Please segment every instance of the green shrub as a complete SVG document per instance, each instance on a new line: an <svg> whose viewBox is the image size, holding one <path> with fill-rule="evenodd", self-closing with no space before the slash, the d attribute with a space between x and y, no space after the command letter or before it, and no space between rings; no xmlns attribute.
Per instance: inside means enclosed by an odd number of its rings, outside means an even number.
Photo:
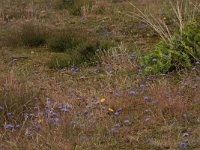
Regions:
<svg viewBox="0 0 200 150"><path fill-rule="evenodd" d="M66 41L65 37L61 36L55 36L57 37L53 37L48 43L48 49L53 52L64 52L66 49Z"/></svg>
<svg viewBox="0 0 200 150"><path fill-rule="evenodd" d="M53 52L64 52L68 50L68 51L74 48L80 43L82 39L81 40L81 36L76 33L69 30L65 30L67 31L62 31L58 33L57 33L54 35L52 37L48 42L48 49Z"/></svg>
<svg viewBox="0 0 200 150"><path fill-rule="evenodd" d="M56 56L52 57L48 63L49 68L58 68L58 69L67 67L78 66L93 66L97 64L99 60L98 53L101 49L104 50L106 50L115 45L114 44L114 43L110 41L100 41L94 38L84 38L84 40L79 41L79 43L75 46L72 49L72 46L69 50L65 50L65 51L66 52L59 56Z"/></svg>
<svg viewBox="0 0 200 150"><path fill-rule="evenodd" d="M114 42L113 42L109 40L105 41L104 40L90 39L86 39L88 40L82 43L73 51L72 58L73 58L72 61L73 66L92 66L96 65L99 61L99 56L98 56L100 51L103 50L105 51L114 46Z"/></svg>
<svg viewBox="0 0 200 150"><path fill-rule="evenodd" d="M79 45L73 55L74 55L74 59L75 58L73 62L74 65L92 65L96 64L97 61L96 54L99 48L98 46L98 42L95 40L90 40L92 41L88 41Z"/></svg>
<svg viewBox="0 0 200 150"><path fill-rule="evenodd" d="M96 60L95 57L97 48L97 44L94 40L94 42L88 42L88 41L84 43L81 43L76 47L73 49L69 49L72 51L69 53L63 53L62 55L58 56L56 56L52 57L48 63L49 68L56 69L56 68L59 69L67 67L78 66L91 65L95 63L96 63L97 58Z"/></svg>
<svg viewBox="0 0 200 150"><path fill-rule="evenodd" d="M196 62L200 60L200 26L198 23L194 22L192 23L188 23L183 30L182 34L175 34L173 38L172 45L170 45L167 43L163 41L159 42L155 47L155 48L152 52L148 54L142 59L143 73L146 74L167 73L175 70L186 69L190 69L195 63Z"/></svg>
<svg viewBox="0 0 200 150"><path fill-rule="evenodd" d="M44 45L46 42L46 34L43 29L37 26L30 24L26 24L24 25L23 25L19 36L21 41L24 46L32 47L36 47Z"/></svg>

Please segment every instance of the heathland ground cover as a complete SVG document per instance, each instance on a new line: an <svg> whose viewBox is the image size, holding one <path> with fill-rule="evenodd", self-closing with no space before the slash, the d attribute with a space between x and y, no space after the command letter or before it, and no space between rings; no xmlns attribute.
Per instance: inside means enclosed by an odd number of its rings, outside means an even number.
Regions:
<svg viewBox="0 0 200 150"><path fill-rule="evenodd" d="M0 149L4 150L27 149L84 150L122 150L159 150L200 149L200 35L200 5L198 0L108 0L17 0L13 1L4 0L0 2Z"/></svg>

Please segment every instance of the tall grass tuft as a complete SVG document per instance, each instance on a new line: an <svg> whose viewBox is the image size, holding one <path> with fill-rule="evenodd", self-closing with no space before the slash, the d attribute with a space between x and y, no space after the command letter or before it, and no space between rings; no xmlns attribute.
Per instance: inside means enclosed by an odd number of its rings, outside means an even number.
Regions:
<svg viewBox="0 0 200 150"><path fill-rule="evenodd" d="M23 25L21 30L20 37L22 42L24 46L32 47L36 47L44 45L46 42L46 35L44 31L44 29L43 29L38 26L36 26L32 24L26 24L24 25Z"/></svg>
<svg viewBox="0 0 200 150"><path fill-rule="evenodd" d="M15 77L13 73L11 72L9 76L5 78L0 79L1 83L0 94L0 103L1 111L0 109L1 123L0 128L4 128L4 124L5 126L8 124L16 125L18 124L22 125L24 122L24 114L27 113L31 113L31 109L35 104L34 98L38 96L38 92L37 91L32 89L30 90L28 86L26 86L23 82L19 82Z"/></svg>
<svg viewBox="0 0 200 150"><path fill-rule="evenodd" d="M132 3L129 4L135 9L135 11L128 15L146 23L154 29L162 39L164 41L170 46L173 44L173 34L169 27L166 23L164 18L160 18L159 16L154 15L150 12L147 12L143 11L136 6ZM176 22L179 22L176 25L179 29L181 35L186 24L195 20L196 16L198 15L200 3L197 1L193 2L190 0L180 0L174 1L170 0L168 4L169 4L170 8L168 9L172 9L174 14L176 17Z"/></svg>

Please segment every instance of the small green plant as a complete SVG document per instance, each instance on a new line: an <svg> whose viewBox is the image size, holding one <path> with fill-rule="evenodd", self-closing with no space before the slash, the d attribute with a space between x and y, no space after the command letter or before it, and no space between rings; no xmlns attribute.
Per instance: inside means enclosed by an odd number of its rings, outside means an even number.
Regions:
<svg viewBox="0 0 200 150"><path fill-rule="evenodd" d="M49 50L53 52L64 52L66 48L66 39L65 41L64 37L63 37L59 36L61 37L56 37L52 39L51 40L49 44L48 45Z"/></svg>
<svg viewBox="0 0 200 150"><path fill-rule="evenodd" d="M92 40L81 44L82 45L79 45L73 55L74 55L75 61L73 62L75 65L79 65L84 64L91 65L96 64L97 61L96 54L97 53L99 48L98 45L98 41L94 40Z"/></svg>
<svg viewBox="0 0 200 150"><path fill-rule="evenodd" d="M71 61L71 57L69 55L63 54L61 55L54 56L47 62L47 66L51 69L60 69L70 66Z"/></svg>
<svg viewBox="0 0 200 150"><path fill-rule="evenodd" d="M182 32L182 34L177 34L173 36L172 40L172 44L170 45L164 41L159 42L155 47L155 49L150 53L143 58L142 61L143 72L146 74L166 73L170 72L174 70L187 69L191 68L195 63L196 62L200 60L200 26L197 22L192 22L185 26L185 27Z"/></svg>
<svg viewBox="0 0 200 150"><path fill-rule="evenodd" d="M33 47L38 47L44 45L46 42L46 34L40 27L30 24L27 24L23 25L19 36L21 41L24 46Z"/></svg>

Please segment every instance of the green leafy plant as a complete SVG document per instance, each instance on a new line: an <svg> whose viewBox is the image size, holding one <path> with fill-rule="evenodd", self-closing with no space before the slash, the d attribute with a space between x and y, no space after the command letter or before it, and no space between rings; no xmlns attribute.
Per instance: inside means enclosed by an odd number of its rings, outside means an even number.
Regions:
<svg viewBox="0 0 200 150"><path fill-rule="evenodd" d="M200 60L200 26L197 22L193 22L186 25L181 34L180 33L173 36L172 40L172 44L170 45L164 41L159 42L155 47L153 51L145 56L142 60L143 73L146 74L166 73L170 72L174 70L187 69L191 68L195 63L196 62Z"/></svg>
<svg viewBox="0 0 200 150"><path fill-rule="evenodd" d="M60 36L61 37L57 37L52 39L51 40L48 45L49 50L53 52L64 52L66 48L66 41L64 37Z"/></svg>

